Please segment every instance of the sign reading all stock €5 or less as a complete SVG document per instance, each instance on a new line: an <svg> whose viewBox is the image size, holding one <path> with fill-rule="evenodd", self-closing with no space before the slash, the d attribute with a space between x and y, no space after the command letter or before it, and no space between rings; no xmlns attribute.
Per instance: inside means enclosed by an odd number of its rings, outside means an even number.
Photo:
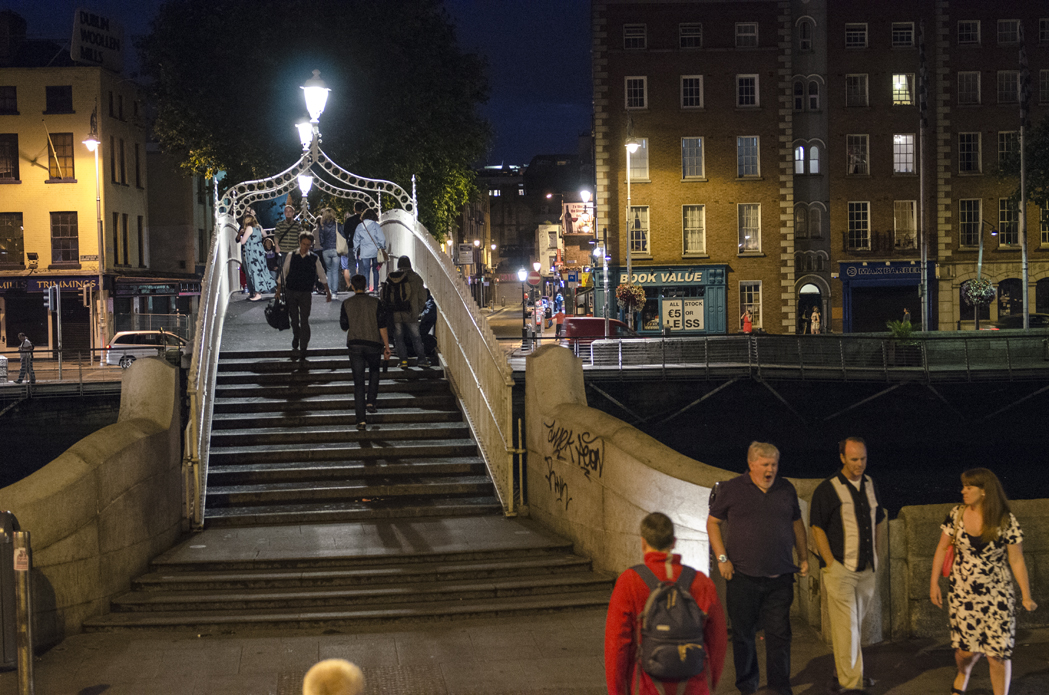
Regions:
<svg viewBox="0 0 1049 695"><path fill-rule="evenodd" d="M704 330L704 300L700 298L689 298L687 299L664 299L662 303L662 314L663 328L670 331L695 330Z"/></svg>

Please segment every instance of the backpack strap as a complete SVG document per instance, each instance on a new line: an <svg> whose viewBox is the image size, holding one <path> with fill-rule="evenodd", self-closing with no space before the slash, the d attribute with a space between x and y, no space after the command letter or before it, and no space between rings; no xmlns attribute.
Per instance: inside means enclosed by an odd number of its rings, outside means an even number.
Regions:
<svg viewBox="0 0 1049 695"><path fill-rule="evenodd" d="M643 564L639 564L632 567L631 569L635 571L645 582L649 589L651 591L657 588L662 582L655 575L650 568Z"/></svg>
<svg viewBox="0 0 1049 695"><path fill-rule="evenodd" d="M697 572L694 568L687 566L682 566L682 571L675 583L679 587L686 592L690 592L690 587L696 576Z"/></svg>

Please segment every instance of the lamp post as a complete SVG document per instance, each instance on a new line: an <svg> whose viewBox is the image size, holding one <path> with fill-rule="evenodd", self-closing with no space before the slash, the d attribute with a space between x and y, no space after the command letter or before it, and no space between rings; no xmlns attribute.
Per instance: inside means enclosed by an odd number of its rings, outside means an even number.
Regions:
<svg viewBox="0 0 1049 695"><path fill-rule="evenodd" d="M102 292L103 286L105 262L105 253L100 194L99 159L99 150L101 143L97 128L97 104L92 115L90 133L83 143L94 155L96 186L96 208L98 255L97 259L98 277L98 285L97 294L98 302L97 315L98 337L98 346L100 349L106 340L105 317L105 309ZM102 358L99 352L100 365Z"/></svg>
<svg viewBox="0 0 1049 695"><path fill-rule="evenodd" d="M982 264L984 244L983 239L984 226L989 227L991 231L991 236L997 236L998 232L989 222L981 219L981 224L979 234L978 247L977 280L980 281L982 274ZM981 306L974 304L975 331L980 329L980 317L979 317ZM923 324L927 319L923 315Z"/></svg>
<svg viewBox="0 0 1049 695"><path fill-rule="evenodd" d="M632 207L631 190L631 154L635 153L641 144L635 139L631 137L626 141L626 172L627 194L626 217L626 261L627 271L626 275L628 284L632 284L632 238L633 230L631 226L631 211ZM632 329L634 327L633 314L632 310L628 312L628 323Z"/></svg>
<svg viewBox="0 0 1049 695"><path fill-rule="evenodd" d="M603 242L601 246L595 247L593 254L595 258L601 257L602 265L604 290L603 309L602 313L604 321L604 336L607 340L609 336L609 308L610 294L608 270L607 237L607 228L606 226ZM592 194L587 188L580 191L581 198L589 213ZM596 226L597 222L596 213L596 203L595 208L591 216L592 223L594 226L594 233L596 241ZM577 308L573 304L573 316Z"/></svg>
<svg viewBox="0 0 1049 695"><path fill-rule="evenodd" d="M521 284L522 302L522 351L526 346L528 335L526 304L526 298L524 285L528 277L528 273L526 269L522 268L517 271L517 275Z"/></svg>

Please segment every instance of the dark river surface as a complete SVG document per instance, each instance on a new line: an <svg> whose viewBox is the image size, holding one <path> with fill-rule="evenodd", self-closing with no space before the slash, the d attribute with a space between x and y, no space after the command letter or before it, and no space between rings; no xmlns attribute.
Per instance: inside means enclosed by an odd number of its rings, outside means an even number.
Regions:
<svg viewBox="0 0 1049 695"><path fill-rule="evenodd" d="M769 441L781 449L780 475L801 478L826 478L841 469L836 442L847 436L861 436L868 442L868 473L875 479L884 504L894 517L903 506L960 501L960 473L970 468L985 466L998 474L1010 499L1049 498L1049 469L1046 443L1049 391L1030 398L998 414L994 413L1048 385L1042 382L967 384L935 384L935 392L922 384L907 384L856 407L845 410L891 386L884 383L779 382L770 384L797 414L782 403L766 385L744 378L682 414L668 419L672 414L717 387L722 382L601 383L600 388L649 421L641 423L590 389L590 404L631 423L678 452L713 466L741 472L746 469L746 448L752 440Z"/></svg>

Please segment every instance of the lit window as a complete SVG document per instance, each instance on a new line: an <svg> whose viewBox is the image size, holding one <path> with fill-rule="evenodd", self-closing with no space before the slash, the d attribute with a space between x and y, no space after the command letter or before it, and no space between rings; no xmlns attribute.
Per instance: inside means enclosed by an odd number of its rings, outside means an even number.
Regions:
<svg viewBox="0 0 1049 695"><path fill-rule="evenodd" d="M761 309L761 281L748 281L746 282L740 282L740 328L742 328L742 316L749 310L753 327L760 327L762 314Z"/></svg>
<svg viewBox="0 0 1049 695"><path fill-rule="evenodd" d="M48 142L49 180L71 180L75 178L74 167L74 160L73 137L72 133L51 133Z"/></svg>
<svg viewBox="0 0 1049 695"><path fill-rule="evenodd" d="M623 27L624 49L631 50L639 50L647 48L647 28L645 24L625 24Z"/></svg>
<svg viewBox="0 0 1049 695"><path fill-rule="evenodd" d="M809 81L808 90L809 103L808 107L810 111L815 111L819 110L819 105L820 101L819 94L819 84L815 81Z"/></svg>
<svg viewBox="0 0 1049 695"><path fill-rule="evenodd" d="M629 110L643 109L647 108L647 77L625 77L625 108Z"/></svg>
<svg viewBox="0 0 1049 695"><path fill-rule="evenodd" d="M981 199L964 199L959 201L959 245L972 247L978 245L982 222Z"/></svg>
<svg viewBox="0 0 1049 695"><path fill-rule="evenodd" d="M868 75L864 74L852 74L846 76L846 107L864 107L868 106Z"/></svg>
<svg viewBox="0 0 1049 695"><path fill-rule="evenodd" d="M758 47L758 23L737 23L735 26L735 43L736 47Z"/></svg>
<svg viewBox="0 0 1049 695"><path fill-rule="evenodd" d="M894 22L892 25L892 47L912 47L914 44L914 26L913 22Z"/></svg>
<svg viewBox="0 0 1049 695"><path fill-rule="evenodd" d="M848 48L862 48L867 46L867 23L847 23L845 27L845 46Z"/></svg>
<svg viewBox="0 0 1049 695"><path fill-rule="evenodd" d="M759 158L759 136L745 136L737 138L737 174L739 178L750 177L756 177L760 175Z"/></svg>
<svg viewBox="0 0 1049 695"><path fill-rule="evenodd" d="M820 174L820 156L819 147L815 145L811 145L809 148L809 174Z"/></svg>
<svg viewBox="0 0 1049 695"><path fill-rule="evenodd" d="M980 30L980 20L962 20L958 22L958 36L957 40L958 44L964 44L977 45L981 43Z"/></svg>
<svg viewBox="0 0 1049 695"><path fill-rule="evenodd" d="M23 214L19 213L0 213L0 266L10 267L15 266L19 268L24 267L24 237Z"/></svg>
<svg viewBox="0 0 1049 695"><path fill-rule="evenodd" d="M9 181L15 181L19 180L19 169L18 134L0 134L0 180Z"/></svg>
<svg viewBox="0 0 1049 695"><path fill-rule="evenodd" d="M997 76L997 83L998 103L1002 104L1007 103L1019 103L1019 89L1020 75L1019 71L998 71Z"/></svg>
<svg viewBox="0 0 1049 695"><path fill-rule="evenodd" d="M760 204L753 203L738 205L739 232L739 252L760 252Z"/></svg>
<svg viewBox="0 0 1049 695"><path fill-rule="evenodd" d="M975 105L980 104L980 73L976 71L958 73L958 103L966 105Z"/></svg>
<svg viewBox="0 0 1049 695"><path fill-rule="evenodd" d="M490 189L489 193L491 197L497 197L501 196L501 190L499 189Z"/></svg>
<svg viewBox="0 0 1049 695"><path fill-rule="evenodd" d="M52 264L75 264L79 262L78 243L78 223L77 212L51 212L50 216L51 228Z"/></svg>
<svg viewBox="0 0 1049 695"><path fill-rule="evenodd" d="M687 23L679 25L679 46L683 49L693 49L702 47L703 33L703 28L701 23Z"/></svg>
<svg viewBox="0 0 1049 695"><path fill-rule="evenodd" d="M805 174L805 147L800 145L795 147L794 152L794 174Z"/></svg>
<svg viewBox="0 0 1049 695"><path fill-rule="evenodd" d="M1040 208L1040 234L1041 246L1049 245L1049 206ZM0 223L0 228L2 228L2 223Z"/></svg>
<svg viewBox="0 0 1049 695"><path fill-rule="evenodd" d="M682 178L701 178L705 175L704 166L703 140L699 137L684 137L682 141Z"/></svg>
<svg viewBox="0 0 1049 695"><path fill-rule="evenodd" d="M685 254L706 254L705 243L705 205L684 205L683 210L683 241Z"/></svg>
<svg viewBox="0 0 1049 695"><path fill-rule="evenodd" d="M915 173L915 136L912 134L894 134L893 139L893 149L894 173L899 174L911 174Z"/></svg>
<svg viewBox="0 0 1049 695"><path fill-rule="evenodd" d="M913 250L917 248L916 201L910 200L899 201L894 201L894 218L895 230L894 245L896 249L905 250Z"/></svg>
<svg viewBox="0 0 1049 695"><path fill-rule="evenodd" d="M1011 246L1019 244L1019 235L1018 231L1019 223L1019 210L1017 201L1007 198L1001 198L999 201L999 235L998 237L1000 246Z"/></svg>
<svg viewBox="0 0 1049 695"><path fill-rule="evenodd" d="M519 196L524 196L525 194L525 189L521 188L519 188L518 187L517 192Z"/></svg>
<svg viewBox="0 0 1049 695"><path fill-rule="evenodd" d="M760 105L758 88L759 80L758 75L736 75L737 91L737 101L736 105L739 107L756 107Z"/></svg>
<svg viewBox="0 0 1049 695"><path fill-rule="evenodd" d="M913 90L914 74L893 74L892 79L892 96L894 105L913 105Z"/></svg>
<svg viewBox="0 0 1049 695"><path fill-rule="evenodd" d="M868 156L868 137L865 133L855 135L847 135L847 173L851 175L869 175Z"/></svg>
<svg viewBox="0 0 1049 695"><path fill-rule="evenodd" d="M1019 44L1020 40L1020 21L1016 19L1003 19L997 21L997 41L999 45Z"/></svg>
<svg viewBox="0 0 1049 695"><path fill-rule="evenodd" d="M647 138L636 138L639 145L636 151L630 154L630 175L633 181L649 180L649 153L647 147Z"/></svg>
<svg viewBox="0 0 1049 695"><path fill-rule="evenodd" d="M809 20L806 19L799 22L798 27L798 34L799 50L804 51L808 51L812 50L813 23Z"/></svg>
<svg viewBox="0 0 1049 695"><path fill-rule="evenodd" d="M981 134L978 132L974 133L959 133L958 147L959 167L959 173L979 173L981 170Z"/></svg>
<svg viewBox="0 0 1049 695"><path fill-rule="evenodd" d="M869 201L857 202L849 201L848 206L848 249L853 250L870 250L869 205Z"/></svg>
<svg viewBox="0 0 1049 695"><path fill-rule="evenodd" d="M648 206L632 206L630 209L630 228L629 233L631 253L649 254L649 210Z"/></svg>
<svg viewBox="0 0 1049 695"><path fill-rule="evenodd" d="M681 104L682 108L703 108L703 77L700 75L687 75L681 77Z"/></svg>

